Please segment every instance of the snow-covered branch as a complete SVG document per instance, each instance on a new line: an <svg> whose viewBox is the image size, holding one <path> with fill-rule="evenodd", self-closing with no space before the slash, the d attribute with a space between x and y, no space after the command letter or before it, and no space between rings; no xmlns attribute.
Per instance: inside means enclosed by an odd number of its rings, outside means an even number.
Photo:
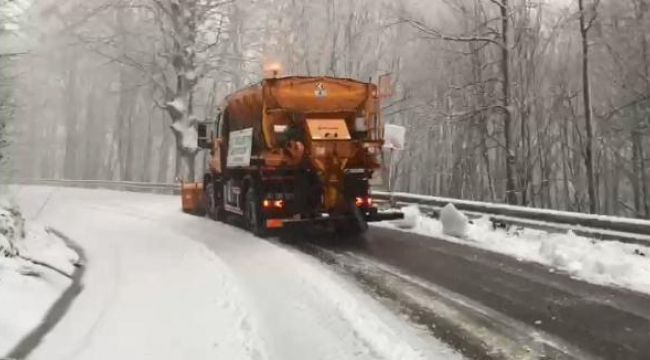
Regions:
<svg viewBox="0 0 650 360"><path fill-rule="evenodd" d="M495 38L491 37L481 36L476 36L472 35L468 36L447 35L440 32L427 26L421 22L416 20L406 19L402 21L412 26L418 30L422 33L432 38L442 40L456 42L481 42L490 43L496 45L500 47L504 47L504 44Z"/></svg>

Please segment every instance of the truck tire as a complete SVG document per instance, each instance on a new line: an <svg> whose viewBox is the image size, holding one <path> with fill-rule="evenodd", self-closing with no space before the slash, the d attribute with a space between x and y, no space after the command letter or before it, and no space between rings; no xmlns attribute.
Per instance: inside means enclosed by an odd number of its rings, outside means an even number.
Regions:
<svg viewBox="0 0 650 360"><path fill-rule="evenodd" d="M369 227L364 216L359 208L352 201L352 212L354 216L352 227L352 231L354 232L354 235L360 235L366 232Z"/></svg>
<svg viewBox="0 0 650 360"><path fill-rule="evenodd" d="M204 188L206 203L206 212L209 218L216 220L216 201L214 191L214 182L211 180L209 180L205 183Z"/></svg>
<svg viewBox="0 0 650 360"><path fill-rule="evenodd" d="M262 217L263 217L260 204L261 204L257 194L253 186L250 186L246 193L244 215L244 222L247 230L248 230L256 236L261 237L266 237L268 233Z"/></svg>
<svg viewBox="0 0 650 360"><path fill-rule="evenodd" d="M351 218L346 220L343 220L338 223L336 227L336 232L340 235L346 237L353 237L363 235L368 229L368 225L360 209L356 206L354 202L351 202L350 206Z"/></svg>
<svg viewBox="0 0 650 360"><path fill-rule="evenodd" d="M220 197L216 196L217 187L214 181L211 180L206 183L205 187L206 209L207 214L211 219L223 222L225 218L224 209L223 211L222 201L219 201Z"/></svg>

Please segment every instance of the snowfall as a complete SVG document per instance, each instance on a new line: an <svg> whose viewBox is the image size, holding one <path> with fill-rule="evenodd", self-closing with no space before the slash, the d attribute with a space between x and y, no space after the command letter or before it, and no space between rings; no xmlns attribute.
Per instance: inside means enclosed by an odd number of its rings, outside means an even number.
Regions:
<svg viewBox="0 0 650 360"><path fill-rule="evenodd" d="M61 320L30 355L29 359L194 359L461 359L460 355L387 309L345 277L313 258L285 245L256 238L238 229L179 211L180 201L174 196L107 191L40 187L15 187L12 192L28 224L37 224L55 229L79 245L85 252L83 288ZM2 350L9 349L20 333L35 325L53 299L68 283L63 279L53 280L53 274L31 277L16 269L25 264L22 260L3 258L2 277L0 281L0 322ZM37 228L33 231L28 227L28 237L52 239ZM56 261L62 266L75 261L69 253ZM4 335L8 330L14 335L11 339Z"/></svg>
<svg viewBox="0 0 650 360"><path fill-rule="evenodd" d="M601 241L576 235L570 231L566 233L551 233L537 230L517 228L506 229L494 228L487 217L471 221L449 203L441 212L439 220L422 214L416 206L410 206L402 209L405 214L405 219L379 225L386 227L402 230L452 242L460 243L511 256L521 261L535 262L548 266L550 272L556 271L566 273L576 279L600 285L626 288L641 293L650 294L650 247L623 243L615 241Z"/></svg>

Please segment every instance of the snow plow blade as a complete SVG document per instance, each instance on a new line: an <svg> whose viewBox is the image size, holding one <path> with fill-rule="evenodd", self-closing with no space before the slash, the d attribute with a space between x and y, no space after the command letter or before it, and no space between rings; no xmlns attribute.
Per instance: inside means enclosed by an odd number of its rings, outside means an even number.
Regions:
<svg viewBox="0 0 650 360"><path fill-rule="evenodd" d="M405 215L401 212L384 212L382 213L372 213L368 215L367 214L366 221L369 222L375 222L386 221L403 219Z"/></svg>
<svg viewBox="0 0 650 360"><path fill-rule="evenodd" d="M292 219L271 219L267 220L267 227L272 228L276 228L310 224L324 223L349 220L353 220L355 216L346 215L342 216L325 216L314 218ZM404 214L400 212L385 212L383 213L374 213L364 214L364 220L367 222L375 222L404 219Z"/></svg>
<svg viewBox="0 0 650 360"><path fill-rule="evenodd" d="M196 183L181 183L182 208L183 212L199 215L205 215L205 204L203 192L203 183Z"/></svg>

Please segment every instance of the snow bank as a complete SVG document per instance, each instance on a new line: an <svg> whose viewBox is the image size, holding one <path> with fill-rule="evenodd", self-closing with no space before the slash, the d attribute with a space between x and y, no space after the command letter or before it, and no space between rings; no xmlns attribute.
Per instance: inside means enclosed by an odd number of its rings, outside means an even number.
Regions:
<svg viewBox="0 0 650 360"><path fill-rule="evenodd" d="M578 278L587 279L591 282L606 285L617 285L650 294L650 248L610 241L596 242L590 239L578 236L570 232L566 234L545 236L540 234L524 234L529 237L537 237L541 239L539 251L542 261L565 271Z"/></svg>
<svg viewBox="0 0 650 360"><path fill-rule="evenodd" d="M457 210L453 204L449 203L442 210L440 216L440 220L443 226L443 233L446 235L460 237L464 237L467 235L469 222L468 218L464 214Z"/></svg>
<svg viewBox="0 0 650 360"><path fill-rule="evenodd" d="M48 269L39 266L20 258L14 258L0 257L0 355L6 354L25 336L39 324L51 306L65 290L70 283L70 280Z"/></svg>
<svg viewBox="0 0 650 360"><path fill-rule="evenodd" d="M52 304L57 300L70 283L70 279L46 267L35 264L32 260L47 264L69 274L74 271L73 262L77 262L77 254L70 250L63 241L47 232L43 226L30 223L26 228L22 216L16 207L5 201L0 206L0 245L3 249L0 259L0 355L7 353L28 333L39 324Z"/></svg>
<svg viewBox="0 0 650 360"><path fill-rule="evenodd" d="M389 222L390 226L394 226L398 228L425 235L432 234L442 234L442 223L438 221L431 221L432 219L421 213L419 207L415 206L408 206L399 210L404 213L404 217L405 218ZM378 223L379 227L388 223Z"/></svg>
<svg viewBox="0 0 650 360"><path fill-rule="evenodd" d="M8 199L4 198L0 200L0 256L14 256L18 253L15 247L15 241L19 238L24 236L24 220L22 216L15 205L11 203Z"/></svg>
<svg viewBox="0 0 650 360"><path fill-rule="evenodd" d="M392 223L399 228L408 229L413 229L417 227L422 216L421 211L420 213L419 207L415 206L410 206L401 209L405 218L397 220Z"/></svg>
<svg viewBox="0 0 650 360"><path fill-rule="evenodd" d="M83 278L83 289L65 315L29 356L31 360L45 359L49 360L88 359L98 360L121 359L201 359L266 360L265 345L257 335L257 326L236 278L217 256L202 245L178 232L183 230L170 222L175 218L204 221L200 218L190 217L179 211L177 197L101 190L59 189L45 191L43 187L24 187L17 199L29 219L33 216L59 229L83 246L88 261ZM215 233L205 234L215 240Z"/></svg>
<svg viewBox="0 0 650 360"><path fill-rule="evenodd" d="M622 287L650 295L650 247L622 243L614 241L599 241L576 235L572 232L556 234L530 229L518 229L512 230L494 229L488 218L479 219L468 225L464 237L449 236L445 234L443 222L419 214L419 218L410 220L415 226L406 229L398 223L394 224L389 223L379 225L403 230L448 241L461 243L512 256L519 260L536 262L567 273L575 278L595 284Z"/></svg>
<svg viewBox="0 0 650 360"><path fill-rule="evenodd" d="M79 255L71 249L57 236L48 232L42 224L30 222L26 225L26 237L15 243L21 257L43 263L71 276L73 275L75 269L75 265L79 260Z"/></svg>
<svg viewBox="0 0 650 360"><path fill-rule="evenodd" d="M416 200L429 200L444 203L450 203L467 206L477 207L485 209L490 209L493 213L497 210L515 210L519 212L526 212L533 215L540 214L568 217L576 219L596 219L600 221L614 222L623 224L646 225L650 225L650 220L606 215L598 215L583 213L571 212L548 209L534 208L522 206L497 203L488 203L476 201L442 197L398 192L390 193L393 197ZM378 195L382 195L387 196L389 193L380 191L374 191Z"/></svg>

